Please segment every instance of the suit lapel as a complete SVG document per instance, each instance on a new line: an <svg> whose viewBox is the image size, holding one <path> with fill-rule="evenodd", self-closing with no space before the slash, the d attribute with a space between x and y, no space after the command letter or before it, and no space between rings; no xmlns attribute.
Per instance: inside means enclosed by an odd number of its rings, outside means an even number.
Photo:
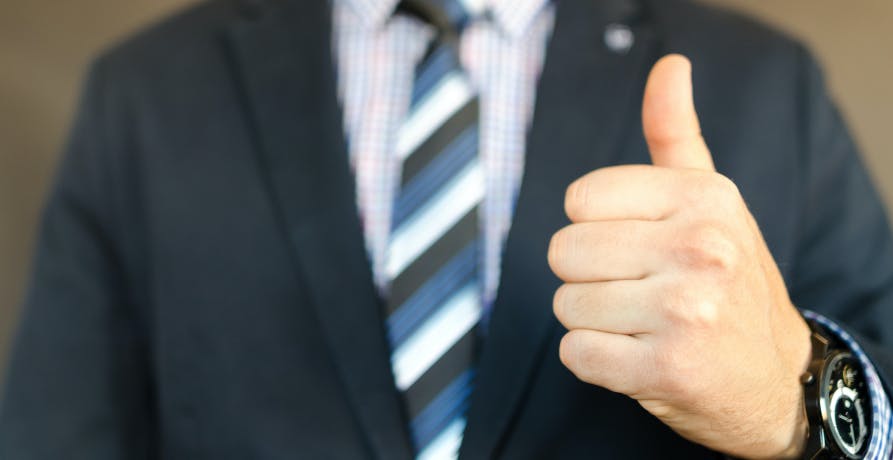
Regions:
<svg viewBox="0 0 893 460"><path fill-rule="evenodd" d="M550 335L556 333L558 325L551 312L552 297L559 284L547 265L547 248L552 234L568 223L563 211L564 191L570 183L585 172L617 161L622 141L639 132L638 124L629 123L637 119L645 77L653 56L652 33L642 20L634 21L635 44L626 54L609 51L604 44L604 31L608 24L619 21L629 24L639 11L629 2L621 0L565 0L556 3L556 21L538 91L533 125L529 138L524 177L503 260L501 282L482 355L461 453L462 458L488 458L496 456L527 389L544 354L558 352L545 347Z"/></svg>
<svg viewBox="0 0 893 460"><path fill-rule="evenodd" d="M234 25L228 35L239 81L257 138L262 169L296 262L305 279L331 352L360 425L375 457L392 459L410 458L411 448L398 396L393 384L380 304L363 244L363 237L354 198L354 180L349 168L335 86L335 77L330 48L330 13L327 2L282 2L254 7L246 19Z"/></svg>

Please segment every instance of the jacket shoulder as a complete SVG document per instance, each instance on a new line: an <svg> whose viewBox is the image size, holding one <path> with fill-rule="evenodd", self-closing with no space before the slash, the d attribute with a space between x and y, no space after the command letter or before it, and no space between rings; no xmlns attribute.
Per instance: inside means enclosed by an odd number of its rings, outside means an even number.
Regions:
<svg viewBox="0 0 893 460"><path fill-rule="evenodd" d="M205 0L169 15L148 25L111 45L100 53L97 60L116 61L136 61L142 59L150 59L157 56L174 56L186 52L213 39L244 12L244 0Z"/></svg>
<svg viewBox="0 0 893 460"><path fill-rule="evenodd" d="M226 58L222 44L230 27L257 13L263 4L282 3L287 0L204 0L160 19L116 42L98 54L93 61L93 69L100 67L114 86L125 85L142 85L153 87L182 78L204 73L219 72Z"/></svg>
<svg viewBox="0 0 893 460"><path fill-rule="evenodd" d="M800 40L781 30L742 13L725 8L688 0L660 0L654 2L657 15L656 19L671 51L688 52L696 57L701 56L712 62L724 62L737 61L745 65L766 64L772 62L776 64L791 63L800 59L806 51L805 47Z"/></svg>

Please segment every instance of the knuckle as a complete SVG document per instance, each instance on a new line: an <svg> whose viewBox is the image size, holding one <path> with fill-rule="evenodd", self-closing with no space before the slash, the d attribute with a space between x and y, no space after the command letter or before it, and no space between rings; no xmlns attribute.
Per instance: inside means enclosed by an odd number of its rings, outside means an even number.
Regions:
<svg viewBox="0 0 893 460"><path fill-rule="evenodd" d="M723 271L731 271L737 266L740 259L740 251L729 231L722 226L710 223L701 223L693 226L688 230L683 238L679 239L679 252L682 260L686 265L696 269L703 269Z"/></svg>
<svg viewBox="0 0 893 460"><path fill-rule="evenodd" d="M593 296L589 294L588 290L585 285L567 283L557 288L553 302L553 311L558 321L568 329L581 328L585 328L586 319L590 316L587 311L592 304Z"/></svg>
<svg viewBox="0 0 893 460"><path fill-rule="evenodd" d="M562 363L569 369L573 370L576 368L577 356L576 334L574 334L574 331L570 331L562 337L559 347L559 357Z"/></svg>
<svg viewBox="0 0 893 460"><path fill-rule="evenodd" d="M729 178L720 174L713 174L711 182L711 193L718 198L725 201L740 199L740 192L736 184Z"/></svg>
<svg viewBox="0 0 893 460"><path fill-rule="evenodd" d="M718 304L706 298L704 294L694 295L686 288L680 286L667 289L662 311L665 318L677 328L691 332L710 330L716 327L720 319L720 308Z"/></svg>
<svg viewBox="0 0 893 460"><path fill-rule="evenodd" d="M565 197L565 214L572 220L582 219L587 205L588 188L586 176L573 182L567 189Z"/></svg>
<svg viewBox="0 0 893 460"><path fill-rule="evenodd" d="M560 230L553 235L548 252L548 260L553 272L560 278L567 281L571 276L571 267L573 263L572 256L575 252L578 245L579 237L577 227L569 226Z"/></svg>
<svg viewBox="0 0 893 460"><path fill-rule="evenodd" d="M563 265L566 242L566 233L564 229L554 233L550 241L547 258L550 267L557 276L561 277L563 272Z"/></svg>
<svg viewBox="0 0 893 460"><path fill-rule="evenodd" d="M708 208L715 211L719 206L720 210L728 208L728 203L740 200L740 192L737 186L732 180L725 176L717 173L705 173L701 171L690 171L691 175L687 177L686 182L689 186L683 187L683 197L686 203L693 207Z"/></svg>
<svg viewBox="0 0 893 460"><path fill-rule="evenodd" d="M667 346L657 354L655 384L663 394L671 395L676 401L688 399L694 390L693 380L695 380L694 370L690 364L691 359L685 359L684 355L673 346Z"/></svg>
<svg viewBox="0 0 893 460"><path fill-rule="evenodd" d="M719 321L719 309L716 303L708 300L698 299L689 302L687 307L683 316L683 320L688 329L697 331L714 329Z"/></svg>
<svg viewBox="0 0 893 460"><path fill-rule="evenodd" d="M662 403L656 403L648 405L647 409L651 414L660 419L665 419L672 416L675 412L674 408L670 404Z"/></svg>
<svg viewBox="0 0 893 460"><path fill-rule="evenodd" d="M587 345L580 331L571 330L563 336L560 346L560 357L563 364L582 380L586 380L592 370L599 368L599 356L596 349Z"/></svg>
<svg viewBox="0 0 893 460"><path fill-rule="evenodd" d="M564 284L556 290L553 300L553 312L556 318L563 324L567 324L569 315L569 306L570 306L568 297L569 295L570 285Z"/></svg>

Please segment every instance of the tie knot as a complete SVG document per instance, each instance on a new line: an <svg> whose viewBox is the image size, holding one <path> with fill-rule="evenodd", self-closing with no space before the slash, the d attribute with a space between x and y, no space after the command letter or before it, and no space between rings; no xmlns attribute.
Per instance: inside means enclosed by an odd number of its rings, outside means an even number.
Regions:
<svg viewBox="0 0 893 460"><path fill-rule="evenodd" d="M397 11L412 15L428 23L437 29L440 36L448 41L457 37L472 18L470 14L460 0L401 0L397 7Z"/></svg>

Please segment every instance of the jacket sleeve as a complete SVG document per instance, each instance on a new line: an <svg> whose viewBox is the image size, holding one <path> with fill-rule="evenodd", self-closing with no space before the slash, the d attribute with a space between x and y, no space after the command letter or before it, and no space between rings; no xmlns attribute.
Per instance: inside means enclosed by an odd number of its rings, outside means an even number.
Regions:
<svg viewBox="0 0 893 460"><path fill-rule="evenodd" d="M802 55L801 133L803 148L799 184L802 203L799 219L799 241L794 268L788 281L791 298L798 307L815 311L829 318L855 337L876 368L889 395L893 386L893 239L885 210L841 117L828 95L820 71L812 58L803 50Z"/></svg>
<svg viewBox="0 0 893 460"><path fill-rule="evenodd" d="M115 162L107 150L106 136L114 129L108 126L110 101L106 94L101 60L92 68L59 171L44 211L37 242L33 271L14 345L0 409L0 458L17 460L58 458L79 459L145 458L152 456L154 424L150 422L151 392L148 382L145 334L138 329L122 255L125 251L120 224L121 195L112 172Z"/></svg>

